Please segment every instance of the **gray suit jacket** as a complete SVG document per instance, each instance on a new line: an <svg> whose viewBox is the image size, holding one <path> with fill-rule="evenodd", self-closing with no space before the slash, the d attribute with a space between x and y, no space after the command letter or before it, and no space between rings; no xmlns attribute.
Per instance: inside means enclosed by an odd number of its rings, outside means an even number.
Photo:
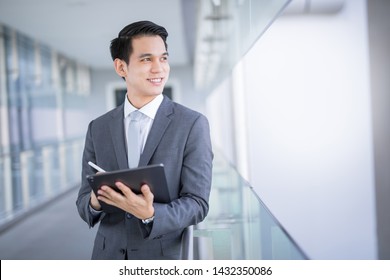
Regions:
<svg viewBox="0 0 390 280"><path fill-rule="evenodd" d="M138 219L128 213L123 212L113 213L104 213L97 219L90 213L89 206L91 189L85 177L96 172L88 165L88 161L92 161L107 171L111 171L128 168L124 127L124 104L118 107L91 122L88 128L83 155L82 182L76 204L81 217L91 228L100 221L99 229L96 236L92 255L92 259L122 259L126 257L130 259L180 259L180 254L182 233L186 227L199 223L206 217L209 207L208 203L211 184L212 161L213 155L211 145L208 121L203 115L171 101L165 96L158 110L139 162L139 167L163 162L170 192L174 197L173 201L168 204L154 203L155 213L155 219L152 225L145 225Z"/></svg>

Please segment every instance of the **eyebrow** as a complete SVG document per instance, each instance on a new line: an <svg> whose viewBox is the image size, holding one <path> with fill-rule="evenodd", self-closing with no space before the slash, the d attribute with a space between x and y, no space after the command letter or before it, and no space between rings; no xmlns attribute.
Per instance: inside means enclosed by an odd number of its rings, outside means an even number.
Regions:
<svg viewBox="0 0 390 280"><path fill-rule="evenodd" d="M149 53L146 53L139 55L138 59L139 58L143 58L147 57L154 56L153 54ZM161 56L169 56L169 53L168 52L164 52Z"/></svg>

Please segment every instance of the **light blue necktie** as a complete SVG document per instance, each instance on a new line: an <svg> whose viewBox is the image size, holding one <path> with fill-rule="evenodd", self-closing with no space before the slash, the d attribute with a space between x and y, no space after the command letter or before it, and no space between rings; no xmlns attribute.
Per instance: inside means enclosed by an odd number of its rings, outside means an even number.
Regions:
<svg viewBox="0 0 390 280"><path fill-rule="evenodd" d="M128 164L129 168L133 168L138 167L140 155L140 120L142 116L142 113L138 111L135 111L130 114L130 121L128 129L127 139L128 159Z"/></svg>

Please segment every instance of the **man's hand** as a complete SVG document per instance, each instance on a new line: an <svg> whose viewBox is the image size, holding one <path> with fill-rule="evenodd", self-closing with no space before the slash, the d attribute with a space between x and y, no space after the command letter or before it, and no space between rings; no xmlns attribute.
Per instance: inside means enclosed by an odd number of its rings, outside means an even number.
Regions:
<svg viewBox="0 0 390 280"><path fill-rule="evenodd" d="M90 204L92 208L98 211L100 211L101 210L101 206L94 192L92 191L91 190L91 195Z"/></svg>
<svg viewBox="0 0 390 280"><path fill-rule="evenodd" d="M97 199L102 201L106 203L117 207L131 214L140 219L146 219L151 217L154 215L154 211L153 202L154 196L150 189L148 185L144 184L141 188L141 194L136 194L128 187L121 182L117 182L116 185L122 193L117 192L108 186L102 186L98 192L98 195Z"/></svg>

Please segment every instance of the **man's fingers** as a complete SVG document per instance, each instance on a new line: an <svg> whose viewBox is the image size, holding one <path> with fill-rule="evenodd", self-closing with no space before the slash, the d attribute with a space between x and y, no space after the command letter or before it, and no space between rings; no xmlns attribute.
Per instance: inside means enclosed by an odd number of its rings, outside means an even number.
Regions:
<svg viewBox="0 0 390 280"><path fill-rule="evenodd" d="M143 184L145 185L142 185L141 190L142 194L144 195L146 199L153 200L154 196L149 187L147 184Z"/></svg>
<svg viewBox="0 0 390 280"><path fill-rule="evenodd" d="M120 182L116 182L116 184L115 184L122 193L127 197L132 196L130 195L134 195L133 191L129 187L124 184Z"/></svg>
<svg viewBox="0 0 390 280"><path fill-rule="evenodd" d="M121 195L116 191L110 187L108 186L103 186L99 189L98 194L100 196L102 196L111 200L120 199Z"/></svg>

